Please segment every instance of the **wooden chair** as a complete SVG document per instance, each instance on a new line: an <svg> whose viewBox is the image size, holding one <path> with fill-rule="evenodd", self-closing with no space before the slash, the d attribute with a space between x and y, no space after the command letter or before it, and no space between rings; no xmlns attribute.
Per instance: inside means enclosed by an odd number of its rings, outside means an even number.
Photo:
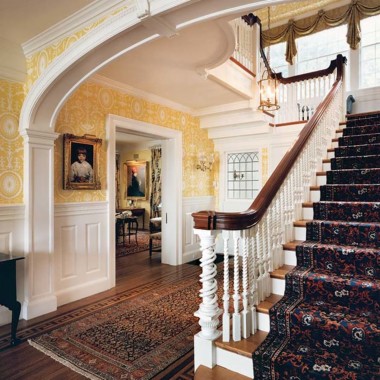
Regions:
<svg viewBox="0 0 380 380"><path fill-rule="evenodd" d="M161 250L161 224L162 218L160 217L154 217L156 218L151 218L149 224L149 254L150 258L152 256L152 252L160 252ZM157 243L155 247L153 247L153 242Z"/></svg>

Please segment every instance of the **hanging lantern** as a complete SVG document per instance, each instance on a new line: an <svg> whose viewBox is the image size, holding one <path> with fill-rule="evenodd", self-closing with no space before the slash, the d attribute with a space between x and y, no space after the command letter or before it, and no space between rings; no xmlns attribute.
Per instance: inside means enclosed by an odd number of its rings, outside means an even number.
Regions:
<svg viewBox="0 0 380 380"><path fill-rule="evenodd" d="M278 103L278 85L276 75L272 75L266 68L263 73L262 78L258 83L260 92L260 102L259 109L266 111L274 111L279 109L280 107Z"/></svg>
<svg viewBox="0 0 380 380"><path fill-rule="evenodd" d="M260 100L259 109L265 111L274 111L279 109L280 107L278 103L278 85L276 75L270 68L270 34L266 57L266 67L263 72L261 80L258 82L260 93ZM268 7L268 31L270 31L270 7Z"/></svg>

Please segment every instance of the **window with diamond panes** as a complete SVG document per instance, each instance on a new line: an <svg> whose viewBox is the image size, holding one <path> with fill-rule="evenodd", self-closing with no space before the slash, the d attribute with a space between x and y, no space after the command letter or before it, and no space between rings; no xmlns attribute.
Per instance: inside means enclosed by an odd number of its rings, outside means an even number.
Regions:
<svg viewBox="0 0 380 380"><path fill-rule="evenodd" d="M259 152L245 152L243 153L235 153L227 154L227 197L230 199L253 199L259 191Z"/></svg>

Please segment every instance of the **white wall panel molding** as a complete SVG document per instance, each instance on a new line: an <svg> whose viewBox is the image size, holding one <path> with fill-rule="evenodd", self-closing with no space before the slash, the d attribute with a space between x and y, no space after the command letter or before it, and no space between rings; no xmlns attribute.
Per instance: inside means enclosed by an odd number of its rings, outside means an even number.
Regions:
<svg viewBox="0 0 380 380"><path fill-rule="evenodd" d="M86 202L84 203L77 203L57 204L55 208L55 243L54 254L55 276L55 293L57 297L57 304L62 305L108 289L113 286L113 278L111 278L109 269L112 254L109 247L110 241L108 225L108 202Z"/></svg>
<svg viewBox="0 0 380 380"><path fill-rule="evenodd" d="M72 216L88 215L97 214L103 214L108 212L108 202L87 202L69 203L55 204L55 217Z"/></svg>
<svg viewBox="0 0 380 380"><path fill-rule="evenodd" d="M375 111L379 110L380 98L380 87L372 87L374 88L361 89L350 92L346 94L346 99L348 95L352 94L356 100L353 104L353 113L361 113Z"/></svg>
<svg viewBox="0 0 380 380"><path fill-rule="evenodd" d="M19 205L4 205L0 206L0 222L5 221L23 220L25 216L25 205L21 204Z"/></svg>
<svg viewBox="0 0 380 380"><path fill-rule="evenodd" d="M183 198L183 222L182 226L183 230L183 263L191 261L201 257L201 253L199 243L199 238L194 234L193 229L193 220L192 213L203 210L210 210L215 209L215 198L212 196L203 196L201 197L187 197Z"/></svg>

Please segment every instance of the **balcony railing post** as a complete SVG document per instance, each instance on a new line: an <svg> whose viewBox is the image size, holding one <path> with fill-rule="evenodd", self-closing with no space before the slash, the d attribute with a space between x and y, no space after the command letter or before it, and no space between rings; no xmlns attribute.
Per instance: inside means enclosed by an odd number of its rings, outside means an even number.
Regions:
<svg viewBox="0 0 380 380"><path fill-rule="evenodd" d="M199 318L199 323L201 330L194 338L194 355L195 359L194 363L195 369L200 365L204 365L210 368L216 365L216 349L214 342L222 333L217 329L219 322L218 318L222 312L218 305L217 290L217 282L216 278L217 270L215 263L216 254L215 253L215 239L219 231L201 230L195 228L194 233L200 237L200 241L202 256L200 265L202 269L200 280L202 287L200 291L200 295L202 302L194 315Z"/></svg>

